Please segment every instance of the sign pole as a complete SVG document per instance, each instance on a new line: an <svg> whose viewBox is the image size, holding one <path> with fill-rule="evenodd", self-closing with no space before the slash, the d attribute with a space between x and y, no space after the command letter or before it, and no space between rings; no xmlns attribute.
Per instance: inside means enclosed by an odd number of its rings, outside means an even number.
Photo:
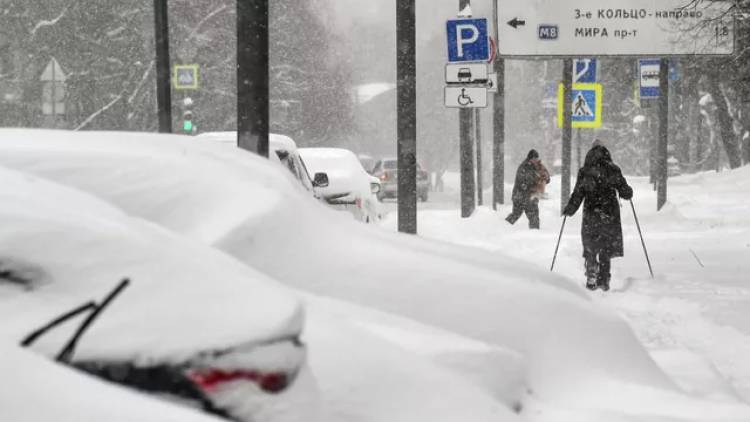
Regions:
<svg viewBox="0 0 750 422"><path fill-rule="evenodd" d="M156 53L157 100L159 128L159 133L172 133L172 115L170 69L169 35L168 18L168 4L167 0L154 0L155 31Z"/></svg>
<svg viewBox="0 0 750 422"><path fill-rule="evenodd" d="M482 207L484 202L483 193L484 186L483 175L483 166L482 159L483 161L482 142L481 117L481 109L475 109L476 120L475 125L476 162L477 182L478 205Z"/></svg>
<svg viewBox="0 0 750 422"><path fill-rule="evenodd" d="M497 204L505 204L504 197L504 183L505 135L505 105L504 101L505 97L505 61L496 53L494 61L494 71L497 75L497 91L494 95L493 108L493 198L493 210L497 210ZM496 45L500 43L499 34L498 9L498 5L497 1L493 1L493 18L494 36Z"/></svg>
<svg viewBox="0 0 750 422"><path fill-rule="evenodd" d="M268 0L237 0L237 121L238 147L250 151L267 158L269 154L269 61Z"/></svg>
<svg viewBox="0 0 750 422"><path fill-rule="evenodd" d="M668 167L668 144L669 122L669 59L663 58L660 61L659 83L660 85L659 110L659 133L657 153L657 185L657 210L661 210L666 203L667 199Z"/></svg>
<svg viewBox="0 0 750 422"><path fill-rule="evenodd" d="M398 196L398 228L401 233L417 234L417 166L416 129L417 125L416 90L416 0L399 0L397 4L397 41L398 45L397 68L397 78L398 82L397 95L398 100L397 109L397 120Z"/></svg>
<svg viewBox="0 0 750 422"><path fill-rule="evenodd" d="M582 145L581 130L579 127L576 131L576 139L577 163L578 169L582 168L583 167L582 160Z"/></svg>
<svg viewBox="0 0 750 422"><path fill-rule="evenodd" d="M563 59L563 94L562 155L562 170L561 187L561 210L565 208L569 200L571 191L571 187L572 133L572 91L573 69L573 59Z"/></svg>
<svg viewBox="0 0 750 422"><path fill-rule="evenodd" d="M474 161L471 135L472 111L469 109L460 109L459 114L460 152L461 186L461 212L462 218L470 218L476 208L475 179L473 161ZM468 6L470 6L470 0L459 0L459 14Z"/></svg>
<svg viewBox="0 0 750 422"><path fill-rule="evenodd" d="M475 184L473 160L473 149L471 133L470 133L472 117L472 109L462 109L459 111L460 137L460 154L461 176L461 202L462 218L470 218L475 209Z"/></svg>

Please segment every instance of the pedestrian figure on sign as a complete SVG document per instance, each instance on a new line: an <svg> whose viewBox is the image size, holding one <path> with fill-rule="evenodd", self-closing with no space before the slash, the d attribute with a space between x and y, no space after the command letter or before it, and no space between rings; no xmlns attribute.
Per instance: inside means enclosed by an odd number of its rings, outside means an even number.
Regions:
<svg viewBox="0 0 750 422"><path fill-rule="evenodd" d="M550 181L550 176L548 171L542 164L537 151L532 149L528 154L527 158L522 162L517 171L512 195L513 207L513 211L505 219L512 225L525 213L529 221L529 229L540 229L539 208L539 199L543 196L545 187Z"/></svg>
<svg viewBox="0 0 750 422"><path fill-rule="evenodd" d="M591 111L583 95L579 94L576 101L574 112L574 116L588 116L592 115Z"/></svg>
<svg viewBox="0 0 750 422"><path fill-rule="evenodd" d="M583 168L579 170L576 185L569 201L563 212L564 216L574 216L582 202L584 204L583 219L581 231L587 281L586 286L590 291L600 288L604 291L609 291L611 258L624 256L623 239L618 196L629 201L633 196L633 190L627 183L619 167L614 164L608 150L597 140L586 156Z"/></svg>

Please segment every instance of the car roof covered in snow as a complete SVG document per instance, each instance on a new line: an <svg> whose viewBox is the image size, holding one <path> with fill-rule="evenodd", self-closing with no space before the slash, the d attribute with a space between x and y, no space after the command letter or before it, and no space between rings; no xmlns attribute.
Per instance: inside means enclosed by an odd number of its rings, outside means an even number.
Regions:
<svg viewBox="0 0 750 422"><path fill-rule="evenodd" d="M276 151L282 150L291 151L295 151L297 148L295 141L291 138L285 135L275 134L269 134L269 149ZM235 145L237 142L237 131L223 131L221 132L208 132L202 133L196 136L197 139L208 140Z"/></svg>
<svg viewBox="0 0 750 422"><path fill-rule="evenodd" d="M90 300L99 301L125 277L131 280L130 286L103 312L83 338L76 352L77 359L120 359L145 363L182 362L202 352L221 350L295 336L301 331L303 316L301 304L289 290L223 253L139 219L130 217L114 206L88 194L23 173L0 168L0 204L0 267L3 272L0 285L0 340L20 341L23 337L52 319ZM46 334L35 346L48 355L56 354L77 324L73 321Z"/></svg>

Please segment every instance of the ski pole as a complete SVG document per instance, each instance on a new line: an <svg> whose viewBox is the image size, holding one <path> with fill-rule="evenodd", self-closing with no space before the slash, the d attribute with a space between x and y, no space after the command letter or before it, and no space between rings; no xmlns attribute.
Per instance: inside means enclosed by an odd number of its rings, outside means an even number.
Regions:
<svg viewBox="0 0 750 422"><path fill-rule="evenodd" d="M636 223L641 241L644 252L646 258L650 273L652 279L654 279L654 275L649 257L644 239L642 233L638 218L635 209L634 204L632 200L630 200L631 206Z"/></svg>
<svg viewBox="0 0 750 422"><path fill-rule="evenodd" d="M557 255L558 253L561 240L565 226L567 218L567 216L564 216L564 217L560 232L553 259L550 271L552 272L554 269L555 264Z"/></svg>

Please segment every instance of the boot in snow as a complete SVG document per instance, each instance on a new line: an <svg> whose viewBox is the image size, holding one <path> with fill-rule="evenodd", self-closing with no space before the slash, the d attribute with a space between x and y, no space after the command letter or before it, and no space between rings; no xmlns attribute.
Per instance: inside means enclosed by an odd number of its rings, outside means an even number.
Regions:
<svg viewBox="0 0 750 422"><path fill-rule="evenodd" d="M587 278L586 288L593 291L598 288L598 264L595 258L588 255L585 260L585 274Z"/></svg>
<svg viewBox="0 0 750 422"><path fill-rule="evenodd" d="M599 286L595 277L587 277L587 279L586 288L592 291L596 291Z"/></svg>
<svg viewBox="0 0 750 422"><path fill-rule="evenodd" d="M597 287L606 292L610 290L610 278L608 277L600 277L597 281Z"/></svg>

